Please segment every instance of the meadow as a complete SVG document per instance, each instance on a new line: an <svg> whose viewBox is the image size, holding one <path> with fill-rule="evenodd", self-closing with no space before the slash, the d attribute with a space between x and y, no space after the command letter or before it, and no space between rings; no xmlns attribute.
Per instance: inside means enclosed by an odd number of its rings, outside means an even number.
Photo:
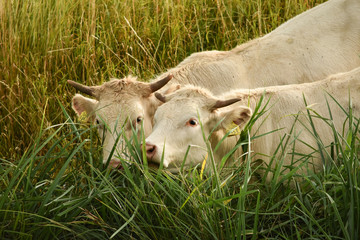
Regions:
<svg viewBox="0 0 360 240"><path fill-rule="evenodd" d="M233 0L223 1L97 0L24 0L14 1L0 0L0 197L0 239L260 239L265 238L288 239L360 239L360 196L358 119L353 116L351 110L347 112L349 131L345 136L334 131L334 145L322 172L298 177L295 172L282 174L280 164L270 182L266 182L257 172L256 159L246 155L242 165L228 174L217 173L209 176L196 169L175 175L162 171L154 171L142 163L138 139L129 139L127 146L133 165L125 165L123 170L108 170L101 164L101 145L94 126L79 122L71 108L71 99L76 91L65 82L69 79L89 85L97 85L114 77L121 78L131 73L146 82L168 68L175 66L192 53L207 50L228 50L249 40L266 34L287 20L325 1L323 0ZM245 131L239 145L246 145L250 141ZM274 153L274 158L282 159L284 153ZM264 103L259 108L259 115L264 109ZM315 114L309 112L309 122Z"/></svg>

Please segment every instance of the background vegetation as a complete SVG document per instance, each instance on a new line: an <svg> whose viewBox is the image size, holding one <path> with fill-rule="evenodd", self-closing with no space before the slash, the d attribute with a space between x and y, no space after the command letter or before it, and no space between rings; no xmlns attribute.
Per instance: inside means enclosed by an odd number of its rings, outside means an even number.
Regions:
<svg viewBox="0 0 360 240"><path fill-rule="evenodd" d="M293 181L294 173L279 178L275 176L269 184L261 180L249 183L253 170L250 159L228 177L217 175L206 177L196 170L175 176L162 172L153 172L140 162L137 142L128 145L134 164L121 171L107 171L99 161L100 151L94 131L86 126L73 123L74 114L69 107L74 90L65 83L68 78L87 84L98 84L112 77L122 77L128 74L136 75L147 81L157 74L177 64L193 52L215 49L227 50L251 39L266 34L290 18L324 1L322 0L234 0L222 1L94 0L24 0L14 1L0 0L0 239L109 239L227 239L231 238L336 239L359 239L360 229L359 191L358 128L359 122L348 113L350 130L344 145L336 144L343 140L334 132L334 151L341 157L324 168L323 172L303 178L304 183L290 188L288 183Z"/></svg>

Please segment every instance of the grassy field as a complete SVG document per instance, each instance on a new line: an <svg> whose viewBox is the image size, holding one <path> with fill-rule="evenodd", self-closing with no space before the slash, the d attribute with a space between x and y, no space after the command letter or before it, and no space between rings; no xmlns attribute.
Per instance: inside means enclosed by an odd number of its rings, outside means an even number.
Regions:
<svg viewBox="0 0 360 240"><path fill-rule="evenodd" d="M359 122L348 113L350 129L344 146L334 133L334 151L340 157L325 166L321 173L302 178L304 183L289 187L288 182L294 182L294 173L281 177L275 176L269 184L262 180L248 182L255 173L250 157L230 175L203 176L196 170L177 175L150 171L140 161L137 142L128 145L134 164L121 171L109 171L104 169L99 159L101 152L95 130L77 124L70 103L74 90L65 83L69 79L88 84L99 84L113 77L122 77L128 74L137 75L145 81L178 63L193 52L215 49L228 50L239 44L267 33L294 16L324 1L322 0L295 0L197 1L117 0L102 1L28 0L14 1L0 0L0 224L0 239L234 239L278 238L283 239L356 239L360 238L360 187L357 131Z"/></svg>

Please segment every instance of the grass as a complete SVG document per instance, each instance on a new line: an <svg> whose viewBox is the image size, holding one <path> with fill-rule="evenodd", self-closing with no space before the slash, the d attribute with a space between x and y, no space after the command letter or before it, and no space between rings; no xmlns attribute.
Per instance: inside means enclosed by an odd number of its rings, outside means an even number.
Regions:
<svg viewBox="0 0 360 240"><path fill-rule="evenodd" d="M178 63L191 53L209 49L227 50L250 39L266 34L288 19L323 1L307 0L280 1L272 0L175 2L163 1L42 1L36 0L0 1L0 190L0 239L225 239L256 239L260 238L295 239L358 239L360 234L359 183L358 134L359 123L350 110L345 112L350 116L345 124L351 128L347 133L337 133L329 120L324 118L334 133L334 143L331 151L324 149L324 158L332 160L320 173L303 177L302 182L289 187L286 181L293 184L297 176L293 171L280 177L281 169L269 170L276 173L269 183L262 180L251 182L250 178L257 175L256 159L246 156L244 163L228 175L203 175L199 169L175 175L150 170L140 160L139 143L134 139L129 140L128 148L132 165L124 164L123 171L109 171L102 164L98 138L93 127L73 122L74 114L69 107L74 90L66 85L66 80L71 79L88 84L98 84L112 77L122 77L128 74L136 75L146 80ZM245 130L240 146L247 146L248 138ZM320 116L308 111L309 121ZM283 155L280 150L274 158L281 159ZM261 115L265 109L259 106L258 110ZM282 144L292 144L284 139Z"/></svg>
<svg viewBox="0 0 360 240"><path fill-rule="evenodd" d="M331 118L325 118L310 111L306 114L310 123L316 118L321 118L334 134L333 150L337 157L331 156L331 151L319 142L319 146L329 164L325 164L322 173L299 176L294 172L275 174L282 171L281 165L274 169L263 169L274 173L269 183L258 177L257 165L252 156L246 154L243 164L223 174L202 174L201 166L175 175L162 171L154 171L141 161L140 143L135 139L129 139L126 147L129 153L130 166L122 159L123 170L108 170L98 160L101 152L96 145L98 138L95 132L96 126L87 127L73 122L64 108L60 104L67 121L57 126L52 126L54 133L46 138L49 128L43 129L32 146L18 161L10 162L2 158L0 208L0 235L2 239L129 239L256 239L260 238L293 239L358 239L360 230L358 223L360 216L358 201L360 196L358 171L359 167L359 140L356 135L359 130L359 120L352 116L352 109L343 112L349 117L346 123L349 128L347 132L337 132L331 122ZM250 125L260 116L267 112L269 106L267 102L260 101ZM238 145L246 145L250 148L248 135L244 135ZM274 158L282 159L286 153L280 151ZM291 142L282 142L282 147L291 146ZM46 155L41 153L46 147ZM210 153L208 161L213 160ZM330 97L328 101L336 101ZM316 132L315 128L308 131Z"/></svg>

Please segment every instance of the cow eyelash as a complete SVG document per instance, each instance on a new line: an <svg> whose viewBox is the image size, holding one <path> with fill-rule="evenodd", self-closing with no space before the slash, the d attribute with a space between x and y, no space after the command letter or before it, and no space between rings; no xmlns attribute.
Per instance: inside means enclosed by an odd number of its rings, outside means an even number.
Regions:
<svg viewBox="0 0 360 240"><path fill-rule="evenodd" d="M194 127L198 125L198 121L194 118L192 118L186 122L186 126Z"/></svg>

